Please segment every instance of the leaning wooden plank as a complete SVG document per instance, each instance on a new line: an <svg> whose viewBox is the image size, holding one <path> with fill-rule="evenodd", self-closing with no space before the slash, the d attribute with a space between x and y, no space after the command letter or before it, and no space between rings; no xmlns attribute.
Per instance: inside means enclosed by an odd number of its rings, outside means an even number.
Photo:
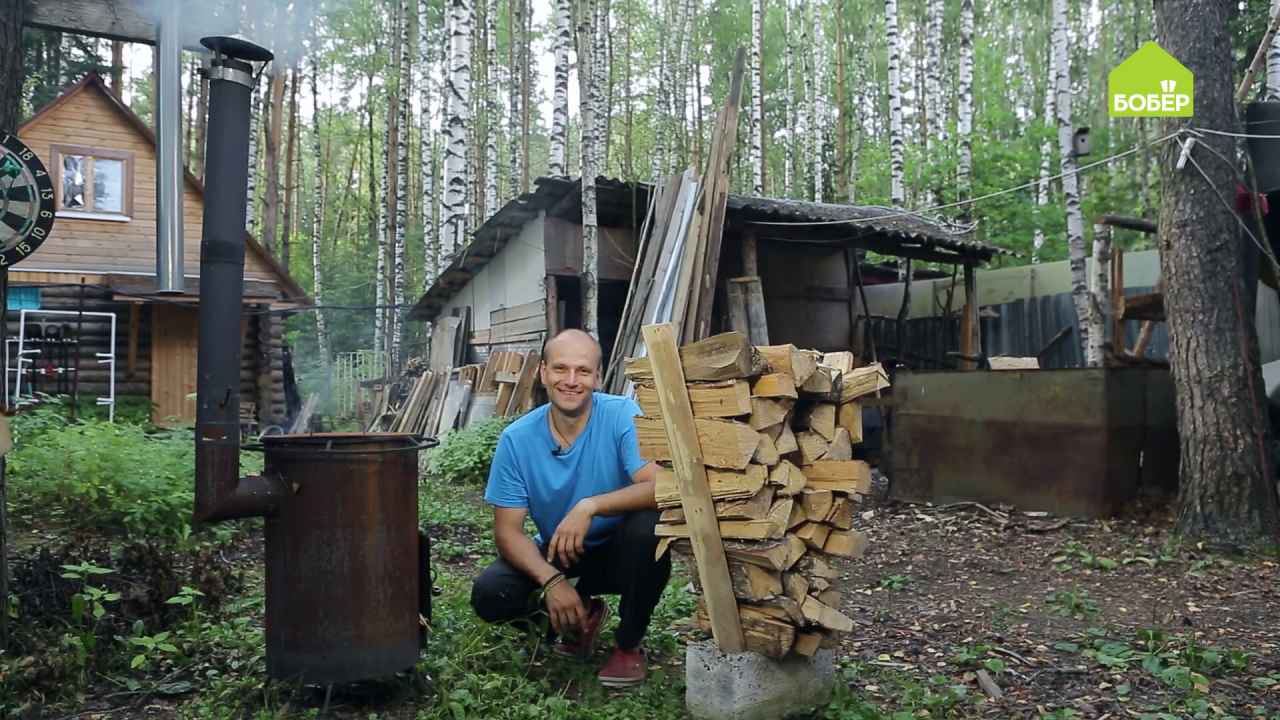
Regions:
<svg viewBox="0 0 1280 720"><path fill-rule="evenodd" d="M536 351L530 350L525 355L518 381L513 390L511 398L505 414L509 417L519 414L531 400L533 387L540 362L540 354Z"/></svg>
<svg viewBox="0 0 1280 720"><path fill-rule="evenodd" d="M712 633L721 650L731 653L742 651L745 647L736 601L733 596L727 561L714 511L714 506L700 444L672 326L668 325L644 326L642 331L667 429L675 471L681 491L682 507L685 513L699 577L703 583Z"/></svg>
<svg viewBox="0 0 1280 720"><path fill-rule="evenodd" d="M767 468L761 465L751 464L743 471L720 470L712 468L706 469L711 495L715 500L732 500L749 498L756 494L763 488L768 476ZM659 508L675 507L680 505L680 486L673 470L660 467L657 473L655 484L655 497Z"/></svg>
<svg viewBox="0 0 1280 720"><path fill-rule="evenodd" d="M803 466L802 469L808 481L808 487L819 489L826 489L843 494L868 494L871 488L870 467L866 462L855 460L820 460L810 465Z"/></svg>
<svg viewBox="0 0 1280 720"><path fill-rule="evenodd" d="M840 530L831 532L826 539L822 549L827 554L845 557L860 557L865 550L867 539L864 533L854 530Z"/></svg>
<svg viewBox="0 0 1280 720"><path fill-rule="evenodd" d="M688 390L695 418L702 417L735 417L751 414L751 389L749 383L743 379L709 383L689 383ZM653 418L661 417L661 411L656 392L651 385L636 385L636 399L645 416Z"/></svg>
<svg viewBox="0 0 1280 720"><path fill-rule="evenodd" d="M680 348L680 359L686 381L716 381L745 378L760 374L766 366L763 359L743 334L732 332L715 335ZM653 376L649 357L627 359L625 375L636 382L648 382Z"/></svg>
<svg viewBox="0 0 1280 720"><path fill-rule="evenodd" d="M706 466L729 469L745 469L754 455L759 443L759 434L744 423L705 418L694 419L694 426L701 449L701 459ZM657 461L674 461L676 450L669 444L664 415L662 420L644 417L633 418L641 455L645 459Z"/></svg>
<svg viewBox="0 0 1280 720"><path fill-rule="evenodd" d="M806 618L811 622L827 629L845 632L851 631L854 626L852 620L838 611L824 604L810 595L801 605L801 609Z"/></svg>

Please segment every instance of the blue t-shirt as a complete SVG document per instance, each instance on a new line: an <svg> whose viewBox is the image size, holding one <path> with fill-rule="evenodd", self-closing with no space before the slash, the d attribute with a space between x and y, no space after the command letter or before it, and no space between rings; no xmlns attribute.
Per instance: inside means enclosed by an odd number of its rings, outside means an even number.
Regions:
<svg viewBox="0 0 1280 720"><path fill-rule="evenodd" d="M643 413L635 402L625 397L596 392L592 396L592 409L585 429L568 449L560 453L549 426L549 405L542 405L512 423L501 435L490 471L485 497L489 504L499 507L528 509L539 534L535 541L540 545L551 538L560 523L580 499L604 494L629 486L633 476L648 462L641 458L632 418ZM585 542L589 546L604 543L622 520L621 516L597 516L592 521Z"/></svg>

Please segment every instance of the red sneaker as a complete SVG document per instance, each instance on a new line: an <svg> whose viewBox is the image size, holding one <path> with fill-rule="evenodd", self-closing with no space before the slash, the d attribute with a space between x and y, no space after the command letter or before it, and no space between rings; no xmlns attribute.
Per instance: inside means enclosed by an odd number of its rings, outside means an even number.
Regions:
<svg viewBox="0 0 1280 720"><path fill-rule="evenodd" d="M580 628L573 640L562 639L553 646L553 651L558 655L565 657L588 658L594 653L599 635L610 614L609 606L602 599L594 598L589 600L587 617L584 627Z"/></svg>
<svg viewBox="0 0 1280 720"><path fill-rule="evenodd" d="M615 647L607 662L598 674L598 678L604 687L623 688L639 685L647 678L647 659L643 650L638 647L632 650L625 650Z"/></svg>

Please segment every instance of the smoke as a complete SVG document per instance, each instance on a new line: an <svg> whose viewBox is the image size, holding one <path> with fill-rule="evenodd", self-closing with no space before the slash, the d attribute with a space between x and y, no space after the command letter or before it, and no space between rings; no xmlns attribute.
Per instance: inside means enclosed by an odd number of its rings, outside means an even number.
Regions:
<svg viewBox="0 0 1280 720"><path fill-rule="evenodd" d="M185 49L204 51L199 42L201 38L216 35L238 35L271 51L275 56L273 67L284 68L300 62L315 48L315 24L322 0L140 0L139 10L146 17L159 24L177 2L181 44Z"/></svg>

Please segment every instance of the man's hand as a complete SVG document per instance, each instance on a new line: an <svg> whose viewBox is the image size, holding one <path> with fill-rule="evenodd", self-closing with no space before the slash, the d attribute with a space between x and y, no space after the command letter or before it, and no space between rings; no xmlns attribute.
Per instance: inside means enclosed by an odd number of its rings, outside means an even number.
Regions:
<svg viewBox="0 0 1280 720"><path fill-rule="evenodd" d="M571 631L576 632L581 628L586 616L586 610L576 589L568 581L560 581L545 595L545 603L553 628L559 636L563 637Z"/></svg>
<svg viewBox="0 0 1280 720"><path fill-rule="evenodd" d="M585 549L585 538L597 509L593 498L584 498L575 505L558 526L548 545L547 561L554 564L558 559L560 568L568 569L579 560Z"/></svg>

